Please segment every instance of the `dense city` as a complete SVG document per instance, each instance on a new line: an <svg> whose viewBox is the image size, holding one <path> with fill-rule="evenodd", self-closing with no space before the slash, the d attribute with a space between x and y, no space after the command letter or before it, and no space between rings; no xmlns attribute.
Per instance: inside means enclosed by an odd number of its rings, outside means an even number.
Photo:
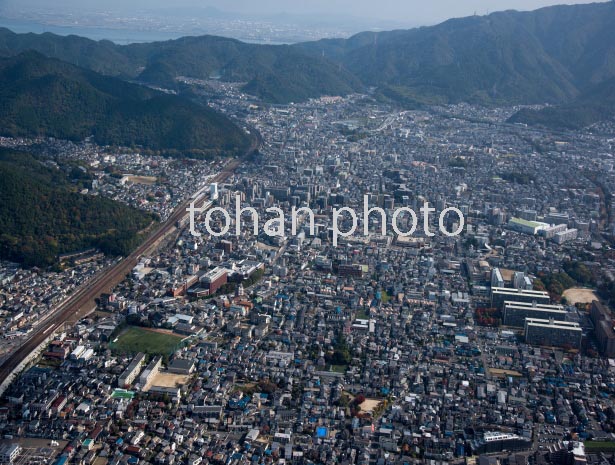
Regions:
<svg viewBox="0 0 615 465"><path fill-rule="evenodd" d="M604 123L580 132L550 132L504 122L519 108L486 109L463 104L400 112L363 94L315 99L297 105L264 105L229 83L191 80L195 92L261 138L262 146L221 183L211 182L227 161L180 159L59 140L1 139L3 147L31 147L57 165L77 160L94 178L82 194L104 196L156 214L163 222L185 200L230 211L229 222L220 214L209 215L215 235L204 229L205 213L195 216L192 229L186 216L155 252L143 257L125 280L101 297L88 316L53 332L13 383L4 383L0 409L0 462L15 464L359 464L578 465L615 463L615 334L610 306L615 267L612 245L615 222L614 126ZM88 250L64 256L58 270L25 269L8 262L0 263L0 322L2 358L11 354L65 296L119 258ZM418 212L427 202L435 211L424 226L422 216L412 235L398 233L392 226L394 210L404 207ZM357 234L335 237L332 212L345 207L359 213ZM277 234L266 234L263 226L276 206L285 213ZM398 230L412 230L411 217L395 216ZM350 216L338 217L340 229L351 230ZM460 236L442 235L442 226L449 232L463 226ZM293 228L291 211L303 208ZM451 206L463 213L439 215ZM235 216L237 197L245 211ZM365 216L364 197L374 211Z"/></svg>

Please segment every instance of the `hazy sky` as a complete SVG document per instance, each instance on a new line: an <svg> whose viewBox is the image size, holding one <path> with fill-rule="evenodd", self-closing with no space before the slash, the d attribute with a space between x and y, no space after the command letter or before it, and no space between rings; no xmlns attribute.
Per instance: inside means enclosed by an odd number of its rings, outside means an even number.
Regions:
<svg viewBox="0 0 615 465"><path fill-rule="evenodd" d="M251 13L274 12L283 12L306 14L332 14L339 15L348 14L361 17L409 22L442 20L447 18L471 15L476 11L480 14L512 8L527 10L560 3L592 3L588 1L575 1L571 2L542 0L311 0L307 1L287 0L216 0L208 3L227 10L242 11ZM190 4L190 0L180 0Z"/></svg>
<svg viewBox="0 0 615 465"><path fill-rule="evenodd" d="M346 15L377 20L389 20L402 23L432 23L450 18L471 15L475 12L481 14L508 9L529 10L550 5L566 3L591 3L591 1L580 0L574 1L532 0L321 0L53 0L0 0L0 5L29 9L41 5L44 9L68 7L78 14L80 10L102 9L106 10L130 8L136 10L150 9L160 7L177 7L210 6L225 11L258 16L285 13L317 16L336 15Z"/></svg>

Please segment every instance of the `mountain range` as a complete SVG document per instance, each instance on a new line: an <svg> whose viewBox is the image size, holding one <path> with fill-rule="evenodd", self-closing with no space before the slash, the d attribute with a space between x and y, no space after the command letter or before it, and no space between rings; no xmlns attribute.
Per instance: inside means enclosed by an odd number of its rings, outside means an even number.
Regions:
<svg viewBox="0 0 615 465"><path fill-rule="evenodd" d="M204 79L216 77L226 81L245 82L247 88L258 96L275 103L285 103L326 95L347 94L362 88L360 81L339 65L308 53L296 47L285 45L259 45L245 43L234 39L212 36L187 37L163 42L142 43L120 46L108 41L97 41L75 36L60 36L52 34L17 34L0 27L0 55L9 56L28 50L32 50L102 74L127 79L133 79L174 89L176 77L183 76Z"/></svg>
<svg viewBox="0 0 615 465"><path fill-rule="evenodd" d="M604 110L588 111L597 101L591 96L608 91L607 82L615 76L615 2L549 7L529 12L508 11L450 20L435 26L384 32L364 32L345 39L330 39L291 45L257 45L215 36L186 37L170 41L124 45L72 36L59 36L51 34L16 34L6 29L0 29L0 56L12 56L31 50L107 76L177 89L176 77L213 78L244 83L244 90L272 103L287 103L325 95L343 95L372 88L375 98L409 108L432 104L467 102L488 105L550 104L540 117L528 110L514 116L513 121L559 126L558 119L570 119L577 110L583 113L570 127L589 123L610 113Z"/></svg>
<svg viewBox="0 0 615 465"><path fill-rule="evenodd" d="M469 102L487 104L526 104L547 103L556 104L569 102L595 85L615 76L615 2L549 7L530 12L504 11L485 16L476 16L450 20L435 26L402 31L359 34L345 40L325 40L297 45L302 48L340 63L367 85L376 86L380 96L386 99L399 101L406 104Z"/></svg>

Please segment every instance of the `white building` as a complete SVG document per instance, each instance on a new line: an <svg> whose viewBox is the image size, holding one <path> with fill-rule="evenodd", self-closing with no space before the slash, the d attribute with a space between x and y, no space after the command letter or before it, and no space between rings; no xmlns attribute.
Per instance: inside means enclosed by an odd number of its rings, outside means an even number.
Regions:
<svg viewBox="0 0 615 465"><path fill-rule="evenodd" d="M576 229L570 229L563 231L559 232L555 235L553 239L555 243L560 244L561 244L568 241L576 239L578 235L578 230Z"/></svg>
<svg viewBox="0 0 615 465"><path fill-rule="evenodd" d="M21 453L22 449L18 444L7 444L0 447L0 463L5 464L12 464L16 460L17 456Z"/></svg>
<svg viewBox="0 0 615 465"><path fill-rule="evenodd" d="M549 224L535 221L531 221L525 220L521 218L511 218L508 224L509 228L521 233L529 234L534 235L543 230L547 229L549 226Z"/></svg>
<svg viewBox="0 0 615 465"><path fill-rule="evenodd" d="M211 183L210 188L210 200L217 200L219 197L218 184L216 183Z"/></svg>

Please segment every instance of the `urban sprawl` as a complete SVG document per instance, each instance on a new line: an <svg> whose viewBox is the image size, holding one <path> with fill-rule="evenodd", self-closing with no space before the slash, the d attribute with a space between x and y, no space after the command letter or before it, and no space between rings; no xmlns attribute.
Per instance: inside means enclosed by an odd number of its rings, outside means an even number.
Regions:
<svg viewBox="0 0 615 465"><path fill-rule="evenodd" d="M240 92L237 85L184 79L200 93L217 96L210 104L262 138L262 145L223 182L213 182L228 161L179 159L58 140L1 139L1 145L39 151L51 166L78 160L95 178L83 194L108 197L158 214L163 221L191 198L195 207L233 209L237 197L264 221L276 219L278 235L256 229L250 212L242 214L238 235L236 215L208 215L214 235L205 228L205 214L185 215L151 254L141 256L130 275L101 297L88 315L54 330L17 375L3 382L0 406L0 462L16 464L356 464L603 465L615 463L615 335L610 303L615 275L614 124L602 124L580 132L550 132L504 123L516 108L485 109L462 104L399 112L364 95L323 98L300 104L270 107ZM52 272L0 263L0 358L5 361L35 330L46 327L54 309L73 292L118 260L91 249L60 257L61 266ZM462 214L432 215L410 235L412 215L392 216L396 208L419 210L426 202L438 212L454 207ZM364 201L385 213L364 215ZM358 224L348 214L332 215L343 208L357 211ZM441 228L460 235L428 234ZM298 212L293 231L292 210Z"/></svg>

